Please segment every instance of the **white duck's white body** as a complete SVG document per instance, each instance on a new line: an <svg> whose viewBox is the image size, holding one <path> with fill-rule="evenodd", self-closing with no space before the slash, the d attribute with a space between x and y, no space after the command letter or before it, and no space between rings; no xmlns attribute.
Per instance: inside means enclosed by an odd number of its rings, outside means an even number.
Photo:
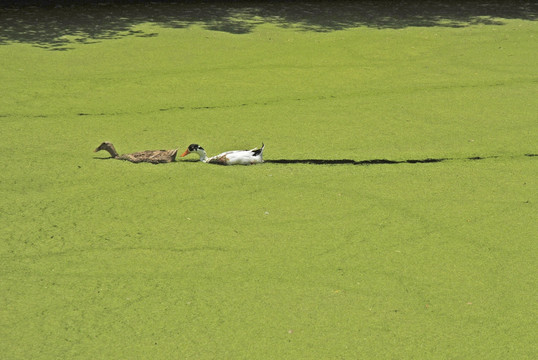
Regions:
<svg viewBox="0 0 538 360"><path fill-rule="evenodd" d="M197 153L200 157L201 162L225 165L249 165L261 163L263 162L263 157L264 143L260 149L256 148L249 150L237 150L224 152L218 155L208 158L204 149L197 144L191 144L185 152L180 156L183 157L191 153Z"/></svg>

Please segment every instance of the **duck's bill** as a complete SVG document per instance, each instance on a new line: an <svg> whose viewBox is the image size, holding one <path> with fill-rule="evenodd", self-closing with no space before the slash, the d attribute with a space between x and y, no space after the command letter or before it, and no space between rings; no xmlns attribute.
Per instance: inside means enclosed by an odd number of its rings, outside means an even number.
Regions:
<svg viewBox="0 0 538 360"><path fill-rule="evenodd" d="M190 152L188 149L180 156L183 157L189 154Z"/></svg>

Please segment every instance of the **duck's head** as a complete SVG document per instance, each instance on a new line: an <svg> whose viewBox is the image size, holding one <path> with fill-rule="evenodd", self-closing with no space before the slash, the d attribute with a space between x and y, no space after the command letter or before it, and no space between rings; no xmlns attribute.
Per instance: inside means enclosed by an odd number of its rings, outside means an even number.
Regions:
<svg viewBox="0 0 538 360"><path fill-rule="evenodd" d="M107 151L113 147L112 143L106 141L102 143L93 151L96 152L103 150L107 150Z"/></svg>
<svg viewBox="0 0 538 360"><path fill-rule="evenodd" d="M206 157L207 156L205 151L202 147L197 144L190 144L187 149L181 156L181 157L185 157L187 155L191 153L196 153L200 156L200 160L203 161Z"/></svg>

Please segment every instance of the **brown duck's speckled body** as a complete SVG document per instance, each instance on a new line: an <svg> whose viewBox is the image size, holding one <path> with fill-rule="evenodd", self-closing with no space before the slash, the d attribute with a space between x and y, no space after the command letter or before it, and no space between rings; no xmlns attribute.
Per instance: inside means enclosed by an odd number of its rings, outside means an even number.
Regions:
<svg viewBox="0 0 538 360"><path fill-rule="evenodd" d="M113 144L109 142L104 142L93 151L96 152L103 150L109 152L112 158L120 160L126 160L134 163L147 162L155 164L161 163L165 163L174 162L177 154L178 149L168 150L150 150L127 154L119 155L115 148Z"/></svg>

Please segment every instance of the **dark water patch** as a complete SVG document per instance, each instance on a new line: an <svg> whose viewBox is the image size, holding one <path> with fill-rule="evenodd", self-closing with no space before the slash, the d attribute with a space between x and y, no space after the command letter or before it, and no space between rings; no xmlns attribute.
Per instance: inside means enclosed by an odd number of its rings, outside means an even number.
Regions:
<svg viewBox="0 0 538 360"><path fill-rule="evenodd" d="M272 160L263 160L267 163L290 164L303 164L326 165L334 165L349 164L353 165L356 163L354 160L346 159L335 159L331 160L317 159L276 159Z"/></svg>
<svg viewBox="0 0 538 360"><path fill-rule="evenodd" d="M384 159L374 159L372 160L367 160L355 161L354 165L368 165L387 164L396 164L401 163L400 161L396 161Z"/></svg>
<svg viewBox="0 0 538 360"><path fill-rule="evenodd" d="M375 0L349 1L342 0L332 1L218 1L207 0L202 2L183 0L176 1L108 0L0 0L0 44L17 43L26 43L56 51L71 50L70 44L91 44L106 39L116 39L128 36L139 37L155 37L159 33L135 30L131 27L144 23L150 23L169 28L184 28L197 24L209 30L238 34L251 33L259 24L270 23L285 28L293 28L301 31L330 32L363 26L382 29L399 29L411 26L428 27L462 27L480 24L493 25L503 25L502 19L513 19L536 20L538 16L538 2L522 0L507 1L495 0L486 1L442 0L421 1L415 0L401 1Z"/></svg>
<svg viewBox="0 0 538 360"><path fill-rule="evenodd" d="M424 163L434 163L441 162L449 159L438 159L429 158L425 159L416 159L397 161L396 160L380 159L362 160L358 161L350 159L282 159L264 160L265 163L290 164L301 164L324 165L370 165L393 164L398 164L407 163L411 164Z"/></svg>
<svg viewBox="0 0 538 360"><path fill-rule="evenodd" d="M440 159L436 159L428 158L427 159L417 160L406 160L405 163L415 164L418 163L434 163L441 162L446 160L448 160L444 158Z"/></svg>
<svg viewBox="0 0 538 360"><path fill-rule="evenodd" d="M419 164L438 163L453 160L466 160L475 161L499 158L499 156L473 156L475 157L459 158L433 158L417 159L399 160L379 159L363 160L341 159L272 159L264 160L265 163L286 164L299 164L322 165L376 165L399 164ZM523 155L527 157L537 157L538 154L527 153Z"/></svg>

